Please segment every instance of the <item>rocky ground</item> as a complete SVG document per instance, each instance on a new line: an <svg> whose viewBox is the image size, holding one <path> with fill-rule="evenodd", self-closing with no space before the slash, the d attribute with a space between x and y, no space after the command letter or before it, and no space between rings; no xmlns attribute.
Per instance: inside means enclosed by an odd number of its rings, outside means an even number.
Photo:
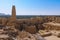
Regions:
<svg viewBox="0 0 60 40"><path fill-rule="evenodd" d="M40 33L32 34L28 32L24 31L18 31L20 32L16 31L17 30L12 28L11 30L8 26L7 28L4 28L0 29L0 40L60 40L60 36L59 35L60 31L52 30L48 32L44 31L45 30L40 30ZM46 36L48 33L49 35L50 36ZM44 37L40 37L43 35L44 35ZM52 34L51 36L50 34L51 32ZM42 35L40 34L43 33Z"/></svg>
<svg viewBox="0 0 60 40"><path fill-rule="evenodd" d="M32 34L23 30L24 31L20 31L16 29L13 27L1 27L0 30L0 40L60 40L60 31L52 30L47 31L49 30L40 30L38 33Z"/></svg>
<svg viewBox="0 0 60 40"><path fill-rule="evenodd" d="M46 40L42 37L41 37L39 33L33 34L30 33L25 31L17 31L16 29L8 27L3 27L5 28L1 28L0 31L0 40Z"/></svg>
<svg viewBox="0 0 60 40"><path fill-rule="evenodd" d="M57 37L52 35L52 36L45 37L46 40L60 40L60 38Z"/></svg>
<svg viewBox="0 0 60 40"><path fill-rule="evenodd" d="M45 31L47 30L43 31L45 30L40 30L39 33L42 34L40 35L44 37L44 39L49 40L60 40L60 30L56 31L58 30L53 30Z"/></svg>

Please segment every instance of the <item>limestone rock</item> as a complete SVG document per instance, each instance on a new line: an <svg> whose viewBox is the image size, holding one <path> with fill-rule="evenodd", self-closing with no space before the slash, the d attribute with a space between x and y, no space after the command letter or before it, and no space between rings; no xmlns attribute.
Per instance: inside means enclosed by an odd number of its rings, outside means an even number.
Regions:
<svg viewBox="0 0 60 40"><path fill-rule="evenodd" d="M60 38L60 33L56 36Z"/></svg>
<svg viewBox="0 0 60 40"><path fill-rule="evenodd" d="M21 31L17 37L17 40L36 40L36 38L31 34L25 31L22 31L22 33Z"/></svg>
<svg viewBox="0 0 60 40"><path fill-rule="evenodd" d="M37 32L37 30L35 26L26 26L25 28L25 32L26 31L33 34Z"/></svg>
<svg viewBox="0 0 60 40"><path fill-rule="evenodd" d="M49 23L45 23L42 25L46 28L44 29L51 30L60 30L60 23L59 23L47 22Z"/></svg>
<svg viewBox="0 0 60 40"><path fill-rule="evenodd" d="M8 20L6 19L8 18L2 18L2 25L6 26Z"/></svg>
<svg viewBox="0 0 60 40"><path fill-rule="evenodd" d="M33 35L36 39L37 40L46 40L42 37L41 36L39 33L35 33L37 34L33 34Z"/></svg>

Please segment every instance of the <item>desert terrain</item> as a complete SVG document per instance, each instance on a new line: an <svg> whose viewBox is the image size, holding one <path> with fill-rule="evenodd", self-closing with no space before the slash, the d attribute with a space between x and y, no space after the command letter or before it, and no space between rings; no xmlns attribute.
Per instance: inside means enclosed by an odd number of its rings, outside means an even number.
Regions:
<svg viewBox="0 0 60 40"><path fill-rule="evenodd" d="M16 15L16 10L14 4L12 7L12 15L11 16L6 18L7 17L0 17L0 40L60 40L60 16L39 16L27 18L17 18ZM28 17L29 17L29 16L28 15Z"/></svg>

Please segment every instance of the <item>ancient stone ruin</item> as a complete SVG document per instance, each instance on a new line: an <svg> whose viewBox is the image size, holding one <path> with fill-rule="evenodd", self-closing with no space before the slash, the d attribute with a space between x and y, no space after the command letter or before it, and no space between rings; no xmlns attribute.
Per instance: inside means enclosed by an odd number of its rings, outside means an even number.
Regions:
<svg viewBox="0 0 60 40"><path fill-rule="evenodd" d="M20 19L16 18L16 10L14 4L12 7L12 13L11 17L7 18L0 18L0 37L1 35L0 39L3 40L45 40L43 37L43 36L46 37L44 36L49 36L55 33L50 33L50 30L60 30L60 17L52 16L38 17L32 18ZM57 36L59 37L60 37L60 34L59 32ZM44 31L41 31L42 30ZM46 30L48 31L45 31ZM58 36L58 35L59 35L59 36ZM41 36L42 36L42 37L41 37Z"/></svg>

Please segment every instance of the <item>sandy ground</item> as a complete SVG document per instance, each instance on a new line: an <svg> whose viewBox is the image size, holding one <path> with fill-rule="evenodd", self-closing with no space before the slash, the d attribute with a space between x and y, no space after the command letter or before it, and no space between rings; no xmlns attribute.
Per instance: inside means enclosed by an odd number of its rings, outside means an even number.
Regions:
<svg viewBox="0 0 60 40"><path fill-rule="evenodd" d="M52 35L53 36L43 37L47 40L60 40L60 38L57 37Z"/></svg>

